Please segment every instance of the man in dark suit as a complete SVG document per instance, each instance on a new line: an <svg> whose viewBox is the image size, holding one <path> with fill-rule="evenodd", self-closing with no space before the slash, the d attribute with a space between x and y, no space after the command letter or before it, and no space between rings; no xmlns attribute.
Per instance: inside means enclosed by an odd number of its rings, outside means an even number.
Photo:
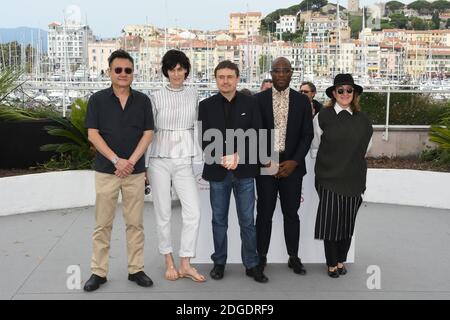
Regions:
<svg viewBox="0 0 450 320"><path fill-rule="evenodd" d="M272 73L273 87L256 95L262 118L262 128L276 131L274 139L269 135L267 141L267 150L271 150L271 159L278 158L280 161L272 161L263 166L274 169L272 175L261 175L256 178L257 194L257 217L256 221L257 235L257 248L260 259L261 266L264 267L267 261L266 255L269 249L272 225L272 219L279 194L284 221L284 232L287 251L289 256L288 265L295 273L303 275L306 271L298 255L300 232L300 223L298 212L300 206L302 190L302 180L306 172L304 159L310 147L313 136L313 131L311 105L307 97L289 88L292 75L291 63L285 58L277 58L272 64Z"/></svg>
<svg viewBox="0 0 450 320"><path fill-rule="evenodd" d="M256 230L254 220L255 193L254 188L254 177L259 174L259 167L257 159L257 141L251 142L247 135L252 135L257 140L257 131L261 125L261 118L254 98L235 91L239 80L239 70L236 64L229 61L223 61L215 68L215 77L219 93L199 103L199 118L202 128L202 147L204 151L205 161L202 177L210 183L210 200L212 211L212 221L214 244L214 252L211 257L214 263L214 267L210 273L211 277L216 280L223 279L227 255L227 238L228 216L231 190L234 194L239 222L242 245L241 253L247 276L253 277L256 282L267 282L268 280L259 266L259 260L256 248Z"/></svg>

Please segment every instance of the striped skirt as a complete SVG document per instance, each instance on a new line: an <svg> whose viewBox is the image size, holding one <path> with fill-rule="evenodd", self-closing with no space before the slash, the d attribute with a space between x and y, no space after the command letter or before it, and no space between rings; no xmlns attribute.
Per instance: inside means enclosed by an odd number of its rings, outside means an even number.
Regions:
<svg viewBox="0 0 450 320"><path fill-rule="evenodd" d="M351 196L353 197L339 195L329 190L325 189L320 185L316 183L316 187L319 197L319 202L315 226L315 239L334 241L339 241L352 238L355 225L356 216L362 202L362 196Z"/></svg>

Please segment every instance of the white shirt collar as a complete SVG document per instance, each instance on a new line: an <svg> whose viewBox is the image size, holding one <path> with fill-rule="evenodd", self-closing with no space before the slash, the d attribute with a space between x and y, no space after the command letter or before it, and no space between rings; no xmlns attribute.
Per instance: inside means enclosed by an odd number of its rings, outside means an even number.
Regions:
<svg viewBox="0 0 450 320"><path fill-rule="evenodd" d="M337 114L338 114L342 111L345 110L351 114L352 116L353 114L353 113L350 107L349 107L345 109L343 108L336 102L334 108L334 109L336 113Z"/></svg>

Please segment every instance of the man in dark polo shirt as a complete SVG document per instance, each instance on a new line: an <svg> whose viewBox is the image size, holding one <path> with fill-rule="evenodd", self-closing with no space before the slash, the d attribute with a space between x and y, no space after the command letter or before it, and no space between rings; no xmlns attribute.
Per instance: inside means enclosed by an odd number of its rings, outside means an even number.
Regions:
<svg viewBox="0 0 450 320"><path fill-rule="evenodd" d="M96 226L93 236L93 253L91 263L92 274L84 287L84 291L94 291L107 281L110 241L112 228L119 192L121 190L126 229L128 260L128 280L136 282L139 286L149 287L154 283L144 272L144 239L143 218L145 173L144 153L151 142L154 128L152 110L150 99L145 95L130 88L133 80L134 62L131 56L123 50L116 50L109 58L109 74L113 85L109 88L95 93L89 100L85 125L88 129L89 140L97 150L95 161L96 209Z"/></svg>

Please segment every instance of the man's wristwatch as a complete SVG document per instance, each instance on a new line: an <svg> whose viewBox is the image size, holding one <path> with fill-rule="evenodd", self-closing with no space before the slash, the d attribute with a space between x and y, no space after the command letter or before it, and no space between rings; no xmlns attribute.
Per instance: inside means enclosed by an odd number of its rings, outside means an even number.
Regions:
<svg viewBox="0 0 450 320"><path fill-rule="evenodd" d="M116 166L119 160L119 158L117 157L113 157L115 158L111 159L111 163L112 162L114 166Z"/></svg>

